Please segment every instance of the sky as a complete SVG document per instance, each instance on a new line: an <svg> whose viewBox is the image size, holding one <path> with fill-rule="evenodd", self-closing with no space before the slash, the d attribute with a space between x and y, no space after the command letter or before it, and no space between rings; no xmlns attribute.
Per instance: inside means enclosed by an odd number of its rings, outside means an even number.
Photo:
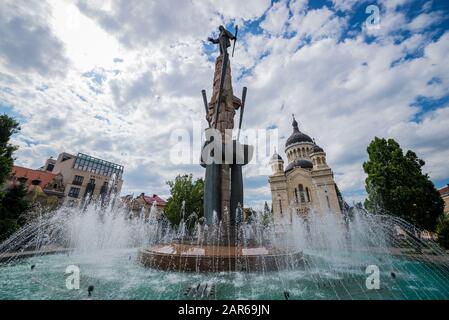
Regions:
<svg viewBox="0 0 449 320"><path fill-rule="evenodd" d="M301 130L314 138L325 151L337 183L348 203L365 198L363 163L367 158L366 147L375 136L396 139L404 150L412 148L426 163L424 169L438 188L449 182L449 1L384 0L372 1L338 0L302 1L235 0L219 1L201 0L127 1L6 0L0 2L0 112L13 116L21 123L22 131L12 139L19 148L15 155L17 165L39 168L49 156L56 157L60 152L83 153L125 165L123 194L156 194L169 197L169 189L165 182L185 172L201 178L205 171L197 164L176 164L169 161L173 132L181 128L190 130L194 121L205 122L201 88L211 92L216 47L207 43L206 38L217 35L217 27L222 23L233 33L235 24L239 26L235 55L231 60L234 91L238 97L244 85L248 90L243 126L247 129L278 129L279 152L284 158L283 145L292 131L291 114L295 114ZM266 175L258 163L244 167L246 206L261 207L271 196Z"/></svg>

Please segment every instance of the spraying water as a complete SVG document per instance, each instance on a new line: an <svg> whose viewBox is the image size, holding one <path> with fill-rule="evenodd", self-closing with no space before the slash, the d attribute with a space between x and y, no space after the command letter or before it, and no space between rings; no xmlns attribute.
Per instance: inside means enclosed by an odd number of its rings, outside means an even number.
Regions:
<svg viewBox="0 0 449 320"><path fill-rule="evenodd" d="M294 213L285 221L267 221L259 211L246 221L241 212L236 215L243 221L237 228L237 247L250 253L255 248L281 248L302 253L304 263L300 267L288 262L289 256L282 257L288 264L278 271L265 267L270 262L262 257L257 269L251 269L251 265L245 257L235 259L235 272L219 272L214 269L207 272L187 272L187 268L169 272L144 268L137 260L138 250L150 246L167 246L187 239L201 248L206 243L215 250L227 250L222 241L223 225L218 221L211 234L210 226L203 225L201 219L190 228L191 223L183 219L178 227L172 227L162 222L160 211L154 206L147 212L134 213L116 199L105 206L94 202L81 209L64 207L53 212L37 213L36 217L0 245L0 297L15 299L31 298L46 299L82 299L88 291L95 299L288 299L381 299L449 299L449 256L431 239L422 238L420 231L400 218L384 215L373 215L357 209L349 219L329 212L323 214L312 211L302 216ZM67 267L75 265L80 269L80 290L66 289L65 274ZM198 293L192 293L191 287L205 289ZM285 263L278 258L277 263Z"/></svg>

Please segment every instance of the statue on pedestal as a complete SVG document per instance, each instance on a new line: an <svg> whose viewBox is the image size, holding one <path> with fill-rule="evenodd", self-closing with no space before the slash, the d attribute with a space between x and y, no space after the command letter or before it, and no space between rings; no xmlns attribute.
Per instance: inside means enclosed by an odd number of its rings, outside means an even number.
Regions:
<svg viewBox="0 0 449 320"><path fill-rule="evenodd" d="M220 34L217 39L209 38L212 43L219 44L220 54L216 60L211 101L207 102L205 90L202 91L209 128L206 131L206 143L203 148L202 155L202 166L206 168L206 172L204 196L204 214L207 224L214 224L214 211L218 220L222 221L225 226L232 227L236 225L236 211L243 209L243 190L242 167L250 161L253 150L253 146L242 145L236 140L232 140L232 131L234 127L234 121L235 111L240 109L239 131L241 129L246 93L246 86L243 90L243 94L241 99L233 95L231 68L227 48L231 45L230 41L234 39L234 45L237 38L222 26L219 26Z"/></svg>

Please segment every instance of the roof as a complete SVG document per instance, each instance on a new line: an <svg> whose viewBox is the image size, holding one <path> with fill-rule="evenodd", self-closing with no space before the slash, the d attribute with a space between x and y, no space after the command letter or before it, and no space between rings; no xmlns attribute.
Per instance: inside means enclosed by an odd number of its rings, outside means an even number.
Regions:
<svg viewBox="0 0 449 320"><path fill-rule="evenodd" d="M287 140L285 144L285 148L287 148L291 145L302 142L308 142L313 143L313 141L311 137L304 133L303 133L299 130L298 123L293 116L293 120L292 124L293 128L293 132Z"/></svg>
<svg viewBox="0 0 449 320"><path fill-rule="evenodd" d="M13 166L12 172L16 179L21 178L27 178L25 184L28 186L32 185L32 181L35 180L40 180L39 187L43 188L50 182L55 178L56 174L51 173L47 171L36 170L24 167L18 166Z"/></svg>
<svg viewBox="0 0 449 320"><path fill-rule="evenodd" d="M441 196L449 196L449 184L444 187L438 190L438 192L439 192Z"/></svg>
<svg viewBox="0 0 449 320"><path fill-rule="evenodd" d="M315 144L313 148L313 152L316 153L320 152L324 152L324 150L319 146Z"/></svg>
<svg viewBox="0 0 449 320"><path fill-rule="evenodd" d="M311 169L313 168L313 164L309 160L301 159L300 160L296 160L292 162L286 167L285 172L289 171L297 167L299 167L305 169Z"/></svg>
<svg viewBox="0 0 449 320"><path fill-rule="evenodd" d="M156 202L156 205L161 207L165 207L167 203L165 200L155 194L151 195L153 196L143 196L144 199L147 204L152 205L153 205L154 202Z"/></svg>
<svg viewBox="0 0 449 320"><path fill-rule="evenodd" d="M276 153L274 153L270 160L273 161L283 161L282 157L278 154Z"/></svg>

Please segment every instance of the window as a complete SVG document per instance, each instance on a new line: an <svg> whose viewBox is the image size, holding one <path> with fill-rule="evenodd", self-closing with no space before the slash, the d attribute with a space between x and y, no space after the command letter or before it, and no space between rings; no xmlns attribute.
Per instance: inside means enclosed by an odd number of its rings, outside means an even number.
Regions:
<svg viewBox="0 0 449 320"><path fill-rule="evenodd" d="M89 182L89 184L95 184L95 179L91 178Z"/></svg>
<svg viewBox="0 0 449 320"><path fill-rule="evenodd" d="M123 170L123 166L119 165L103 160L99 159L83 154L79 153L76 159L74 164L74 168L85 171L104 176L111 176L116 175L120 179L122 178Z"/></svg>
<svg viewBox="0 0 449 320"><path fill-rule="evenodd" d="M280 212L281 216L283 213L282 207L282 203L280 199L279 200L279 204Z"/></svg>
<svg viewBox="0 0 449 320"><path fill-rule="evenodd" d="M306 190L307 202L310 202L310 196L308 187L306 187Z"/></svg>
<svg viewBox="0 0 449 320"><path fill-rule="evenodd" d="M80 190L80 188L75 187L71 187L68 194L69 197L78 198Z"/></svg>
<svg viewBox="0 0 449 320"><path fill-rule="evenodd" d="M46 171L52 172L54 168L54 164L51 164L51 163L47 165Z"/></svg>
<svg viewBox="0 0 449 320"><path fill-rule="evenodd" d="M84 178L83 176L75 175L74 179L72 183L72 184L77 185L82 185Z"/></svg>
<svg viewBox="0 0 449 320"><path fill-rule="evenodd" d="M301 203L304 203L305 202L304 191L303 186L301 183L298 188L299 188L299 192L300 198Z"/></svg>
<svg viewBox="0 0 449 320"><path fill-rule="evenodd" d="M296 188L294 189L296 202L297 204L299 200L298 197L298 190Z"/></svg>

